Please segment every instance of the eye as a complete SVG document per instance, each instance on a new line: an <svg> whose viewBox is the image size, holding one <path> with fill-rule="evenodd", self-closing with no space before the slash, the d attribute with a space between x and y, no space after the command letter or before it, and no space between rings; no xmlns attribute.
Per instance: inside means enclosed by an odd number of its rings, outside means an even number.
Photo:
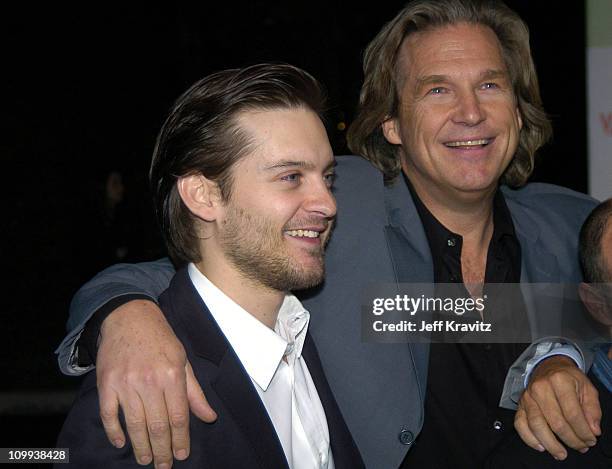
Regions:
<svg viewBox="0 0 612 469"><path fill-rule="evenodd" d="M434 95L438 95L446 93L446 88L442 87L434 87L428 91L428 94Z"/></svg>
<svg viewBox="0 0 612 469"><path fill-rule="evenodd" d="M481 85L481 88L486 89L498 89L499 87L500 86L496 83L492 82L488 82Z"/></svg>
<svg viewBox="0 0 612 469"><path fill-rule="evenodd" d="M292 173L281 177L281 180L293 183L295 183L299 182L301 175L298 173Z"/></svg>
<svg viewBox="0 0 612 469"><path fill-rule="evenodd" d="M330 188L332 187L336 177L335 173L331 173L324 175L324 179L327 186Z"/></svg>

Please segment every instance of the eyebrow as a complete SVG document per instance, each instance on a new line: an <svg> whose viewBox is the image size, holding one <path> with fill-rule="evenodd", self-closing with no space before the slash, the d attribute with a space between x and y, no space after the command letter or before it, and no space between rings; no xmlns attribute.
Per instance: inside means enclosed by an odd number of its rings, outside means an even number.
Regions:
<svg viewBox="0 0 612 469"><path fill-rule="evenodd" d="M281 160L264 166L261 168L265 171L290 168L302 168L312 170L316 167L314 163L301 160ZM327 170L336 165L335 159L331 161L324 169Z"/></svg>
<svg viewBox="0 0 612 469"><path fill-rule="evenodd" d="M416 80L415 89L419 90L427 85L430 85L436 83L441 83L449 81L448 75L427 75L429 76L420 77Z"/></svg>
<svg viewBox="0 0 612 469"><path fill-rule="evenodd" d="M508 78L508 73L506 70L494 69L488 69L482 73L480 78L484 80L489 79L503 78L504 79Z"/></svg>

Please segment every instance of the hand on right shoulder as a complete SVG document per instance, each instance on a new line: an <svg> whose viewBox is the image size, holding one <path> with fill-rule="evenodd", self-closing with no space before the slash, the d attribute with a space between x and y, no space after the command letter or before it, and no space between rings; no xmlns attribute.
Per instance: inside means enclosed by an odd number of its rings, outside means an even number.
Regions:
<svg viewBox="0 0 612 469"><path fill-rule="evenodd" d="M110 441L117 447L125 445L125 435L118 419L119 405L123 411L127 429L137 461L141 464L148 464L154 459L157 466L164 464L172 465L173 454L178 459L185 459L189 453L189 406L201 420L213 422L217 417L208 404L186 358L185 350L159 308L154 302L146 300L133 300L117 308L104 320L100 332L97 360L97 380L100 399L100 413L105 430Z"/></svg>

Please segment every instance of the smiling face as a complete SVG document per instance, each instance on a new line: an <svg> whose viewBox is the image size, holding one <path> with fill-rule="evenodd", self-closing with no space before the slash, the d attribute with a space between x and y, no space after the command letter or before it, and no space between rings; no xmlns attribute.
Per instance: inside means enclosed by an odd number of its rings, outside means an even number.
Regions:
<svg viewBox="0 0 612 469"><path fill-rule="evenodd" d="M493 193L502 174L512 159L517 148L522 124L509 76L502 55L500 44L492 30L482 25L458 24L410 34L401 46L397 67L400 104L397 117L383 123L384 135L390 143L399 145L402 168L419 193L440 200L449 197L460 200L479 198Z"/></svg>
<svg viewBox="0 0 612 469"><path fill-rule="evenodd" d="M239 161L232 169L232 196L222 207L218 222L218 246L231 267L247 278L274 290L285 291L306 288L320 283L324 275L324 247L329 237L336 212L335 201L331 193L334 161L332 152L323 124L314 112L301 108L243 112L238 118L238 124L254 141L254 151Z"/></svg>

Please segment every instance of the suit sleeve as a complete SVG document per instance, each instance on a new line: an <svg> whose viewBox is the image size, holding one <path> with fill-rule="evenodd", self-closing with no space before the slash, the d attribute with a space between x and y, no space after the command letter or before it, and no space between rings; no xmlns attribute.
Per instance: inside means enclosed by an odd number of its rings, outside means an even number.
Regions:
<svg viewBox="0 0 612 469"><path fill-rule="evenodd" d="M79 367L76 344L88 320L93 316L96 311L112 300L127 295L134 295L145 296L156 302L159 296L168 286L175 271L169 259L165 258L156 261L136 264L118 264L108 268L98 274L76 292L71 302L67 327L68 333L57 349L58 361L60 369L66 375L80 375L93 369L93 365L84 367Z"/></svg>
<svg viewBox="0 0 612 469"><path fill-rule="evenodd" d="M593 360L593 352L587 343L577 343L561 337L547 337L539 340L531 344L519 357L512 366L507 374L499 405L503 408L514 410L517 409L519 401L528 381L529 375L538 364L545 359L557 355L562 355L567 356L576 362L576 365L585 372L590 368Z"/></svg>

